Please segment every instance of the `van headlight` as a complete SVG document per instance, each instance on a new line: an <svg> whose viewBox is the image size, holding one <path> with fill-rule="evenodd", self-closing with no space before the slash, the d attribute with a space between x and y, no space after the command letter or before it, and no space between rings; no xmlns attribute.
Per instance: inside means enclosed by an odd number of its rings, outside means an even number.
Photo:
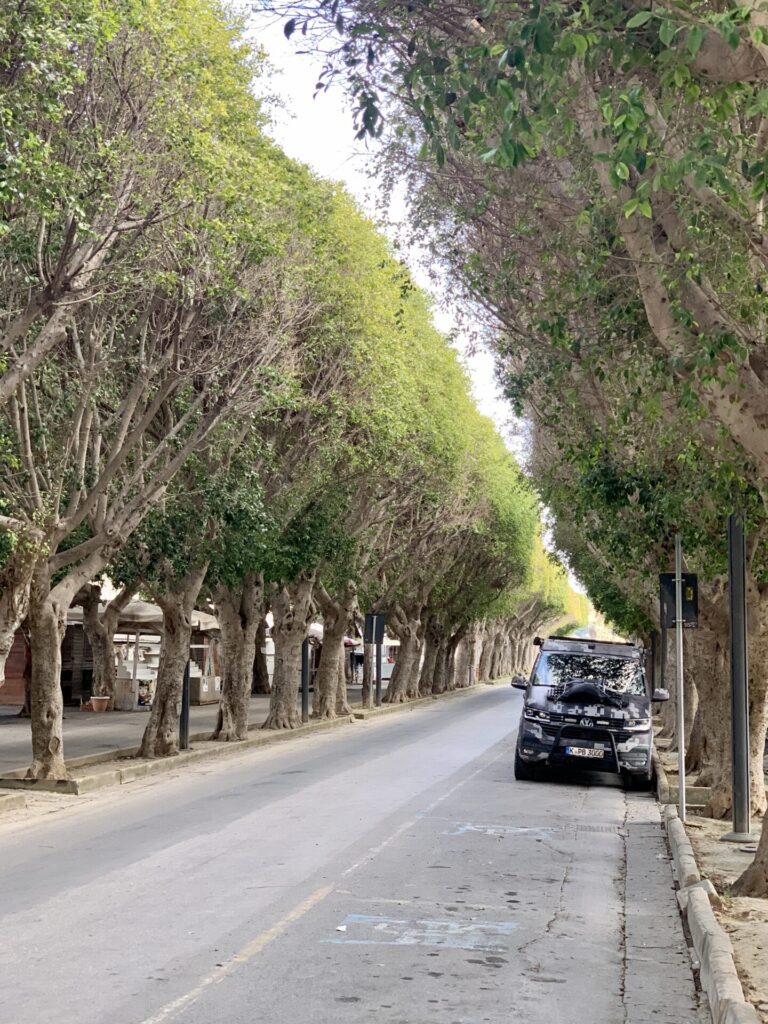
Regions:
<svg viewBox="0 0 768 1024"><path fill-rule="evenodd" d="M638 719L630 720L625 723L625 728L631 732L644 732L649 730L651 726L651 721L650 717L645 719Z"/></svg>
<svg viewBox="0 0 768 1024"><path fill-rule="evenodd" d="M549 712L535 707L526 707L524 713L524 719L531 721L549 721L551 716Z"/></svg>

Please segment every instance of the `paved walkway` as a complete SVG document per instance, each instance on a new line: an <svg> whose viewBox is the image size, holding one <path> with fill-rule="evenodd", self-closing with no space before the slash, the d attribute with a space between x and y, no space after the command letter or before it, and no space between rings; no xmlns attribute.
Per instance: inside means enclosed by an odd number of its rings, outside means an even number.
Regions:
<svg viewBox="0 0 768 1024"><path fill-rule="evenodd" d="M76 708L65 708L64 733L65 756L70 759L139 745L146 724L149 709L132 712L115 712L104 714L82 712ZM0 712L0 774L28 767L31 758L31 730L29 721L18 717L16 708L1 707ZM217 717L218 703L190 708L190 734L212 731ZM266 718L269 702L268 696L251 697L250 723L259 723ZM360 702L360 687L348 689L348 697L351 703Z"/></svg>

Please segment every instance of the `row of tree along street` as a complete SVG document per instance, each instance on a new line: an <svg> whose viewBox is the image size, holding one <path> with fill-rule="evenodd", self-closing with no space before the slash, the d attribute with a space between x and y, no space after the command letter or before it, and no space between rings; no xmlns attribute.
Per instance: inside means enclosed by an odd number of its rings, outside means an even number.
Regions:
<svg viewBox="0 0 768 1024"><path fill-rule="evenodd" d="M27 0L4 5L0 18L0 97L5 142L0 197L2 340L0 391L0 663L21 626L31 645L32 778L65 778L59 650L70 605L80 602L94 654L94 693L110 695L114 685L113 637L121 608L139 592L162 607L164 626L156 693L141 750L150 757L177 751L180 696L194 604L209 601L219 617L224 658L223 692L216 736L225 741L245 738L254 658L269 610L274 621L275 663L266 728L294 728L301 644L312 617L322 617L325 628L315 711L324 718L347 712L342 643L360 609L384 611L401 651L386 697L394 703L467 683L524 665L530 634L547 621L583 618L584 608L540 545L537 499L490 423L478 414L453 347L432 326L428 302L383 240L342 192L288 159L269 140L258 95L263 58L244 43L243 26L207 0ZM106 607L98 601L106 578L121 589Z"/></svg>
<svg viewBox="0 0 768 1024"><path fill-rule="evenodd" d="M414 218L432 252L488 319L509 399L534 425L532 476L555 519L555 539L598 607L624 631L647 632L657 620L657 573L670 569L674 533L681 530L689 566L701 580L701 628L686 639L690 731L689 764L711 788L710 814L729 813L728 634L725 523L728 512L743 511L747 522L752 809L761 814L767 806L763 770L768 680L768 350L766 346L768 246L764 209L768 177L768 15L760 3L693 5L656 4L520 5L504 0L428 3L310 0L266 6L285 15L285 34L313 38L326 58L325 85L338 77L351 92L360 132L381 137L382 170L392 183L409 182ZM768 825L754 862L736 886L744 894L768 894Z"/></svg>

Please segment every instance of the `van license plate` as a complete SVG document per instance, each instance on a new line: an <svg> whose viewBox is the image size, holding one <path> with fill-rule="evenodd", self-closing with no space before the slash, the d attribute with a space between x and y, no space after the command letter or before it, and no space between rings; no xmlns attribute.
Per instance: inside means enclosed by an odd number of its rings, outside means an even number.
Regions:
<svg viewBox="0 0 768 1024"><path fill-rule="evenodd" d="M603 758L605 752L603 748L589 748L573 746L566 746L566 754L570 756L589 758Z"/></svg>

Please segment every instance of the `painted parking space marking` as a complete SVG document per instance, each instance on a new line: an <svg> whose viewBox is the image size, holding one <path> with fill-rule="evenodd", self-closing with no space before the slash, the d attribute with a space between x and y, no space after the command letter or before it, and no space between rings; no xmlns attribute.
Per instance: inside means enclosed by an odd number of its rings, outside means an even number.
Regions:
<svg viewBox="0 0 768 1024"><path fill-rule="evenodd" d="M552 827L534 827L512 826L493 824L479 824L467 822L456 822L452 831L446 831L443 835L456 836L474 832L491 836L518 835L524 835L548 837L558 830Z"/></svg>
<svg viewBox="0 0 768 1024"><path fill-rule="evenodd" d="M322 940L326 943L345 945L429 946L489 952L504 952L507 948L503 940L510 936L517 926L515 922L464 921L453 919L417 919L395 918L352 913L346 916L337 928L338 935Z"/></svg>

